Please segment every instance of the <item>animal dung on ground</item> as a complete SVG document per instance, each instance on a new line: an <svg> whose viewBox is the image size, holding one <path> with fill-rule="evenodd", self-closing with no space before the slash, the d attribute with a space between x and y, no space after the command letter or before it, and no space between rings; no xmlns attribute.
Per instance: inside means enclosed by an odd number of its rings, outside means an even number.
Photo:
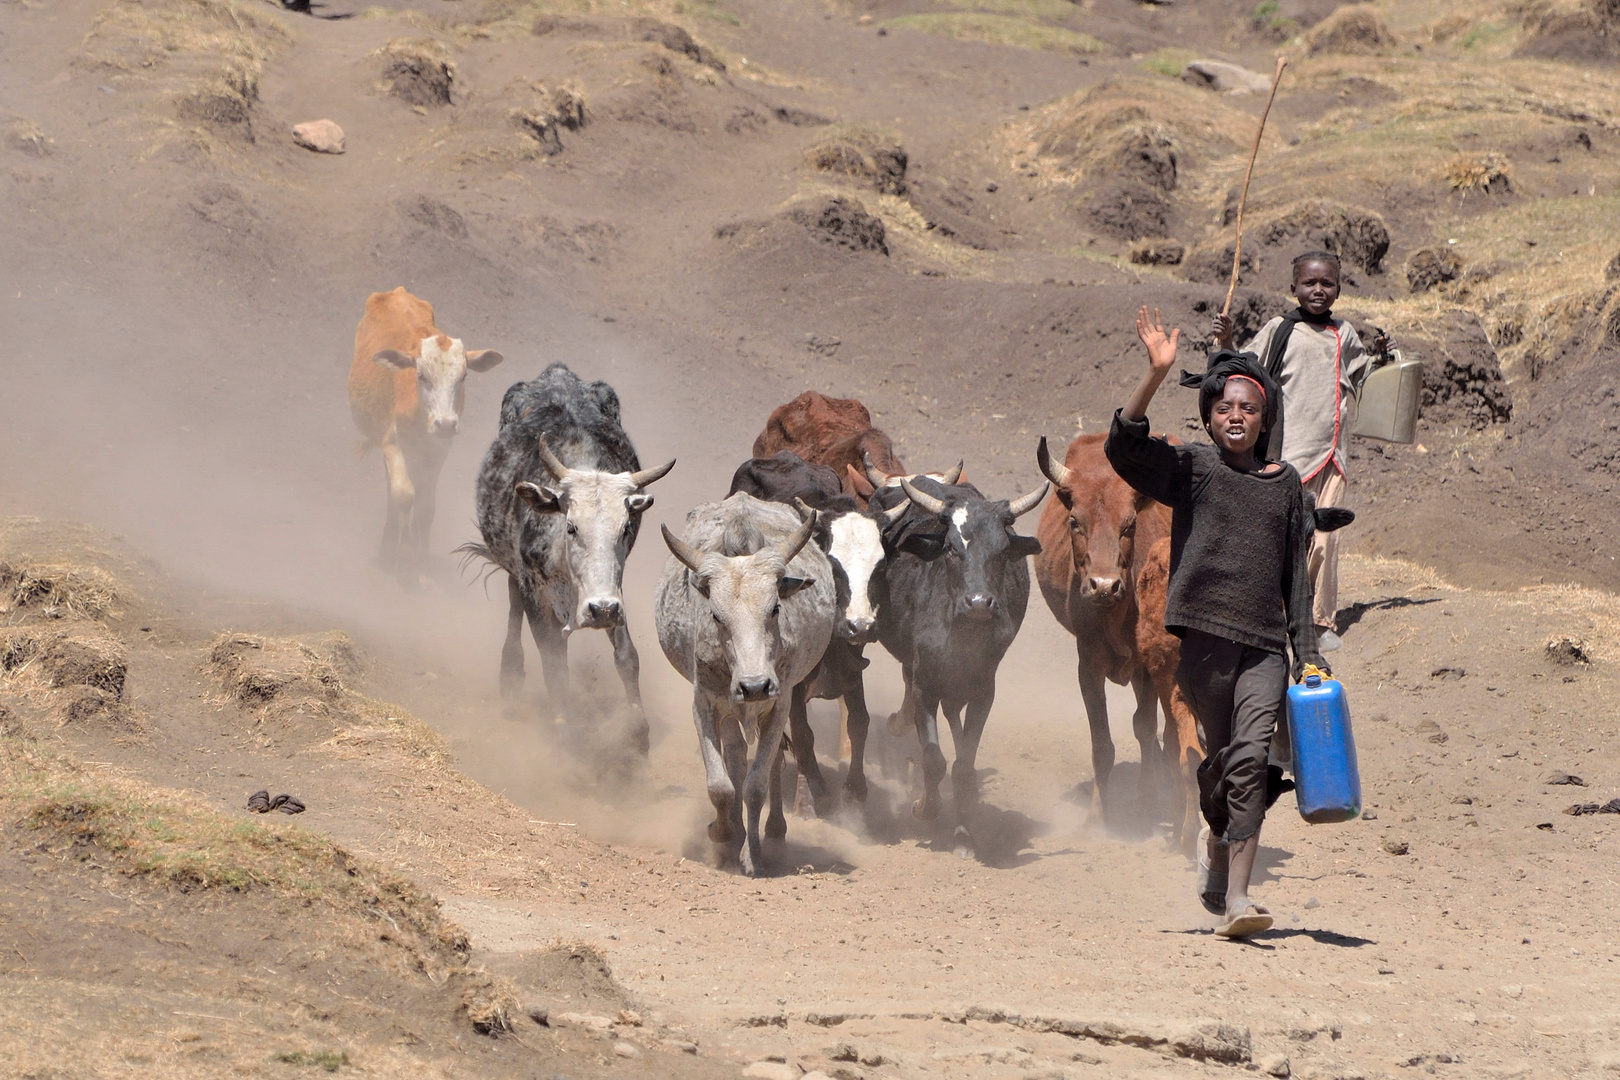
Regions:
<svg viewBox="0 0 1620 1080"><path fill-rule="evenodd" d="M1586 786L1586 782L1580 777L1556 769L1545 774L1541 779L1540 783L1551 786Z"/></svg>
<svg viewBox="0 0 1620 1080"><path fill-rule="evenodd" d="M1384 850L1390 855L1403 856L1408 854L1410 849L1408 841L1391 838L1385 840L1382 845Z"/></svg>
<svg viewBox="0 0 1620 1080"><path fill-rule="evenodd" d="M298 145L315 152L337 155L345 153L345 136L341 127L330 119L320 119L296 124L292 130L293 139Z"/></svg>
<svg viewBox="0 0 1620 1080"><path fill-rule="evenodd" d="M300 814L307 809L304 803L295 796L283 793L270 797L267 790L261 790L251 795L247 802L247 809L253 812L262 814L277 810L288 815Z"/></svg>

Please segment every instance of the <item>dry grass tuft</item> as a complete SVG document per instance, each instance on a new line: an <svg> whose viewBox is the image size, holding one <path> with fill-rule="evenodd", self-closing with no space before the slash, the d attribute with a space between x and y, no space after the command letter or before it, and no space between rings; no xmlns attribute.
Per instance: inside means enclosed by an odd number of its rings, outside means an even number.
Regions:
<svg viewBox="0 0 1620 1080"><path fill-rule="evenodd" d="M1515 190L1510 164L1503 156L1492 153L1478 156L1461 156L1450 161L1444 168L1443 175L1448 187L1461 193L1508 194Z"/></svg>
<svg viewBox="0 0 1620 1080"><path fill-rule="evenodd" d="M858 124L841 123L828 126L814 144L806 149L803 160L814 171L846 177L884 194L903 195L907 191L905 179L909 158L897 135L890 131Z"/></svg>
<svg viewBox="0 0 1620 1080"><path fill-rule="evenodd" d="M129 599L115 579L103 570L92 566L14 562L2 562L0 566L0 614L15 612L36 613L48 618L95 620L120 614L115 609Z"/></svg>
<svg viewBox="0 0 1620 1080"><path fill-rule="evenodd" d="M482 1034L493 1035L511 1031L513 1027L513 1019L519 1008L516 987L509 979L478 969L469 971L463 976L462 1008L475 1030Z"/></svg>
<svg viewBox="0 0 1620 1080"><path fill-rule="evenodd" d="M413 106L427 108L448 105L452 99L452 85L456 77L456 66L449 56L448 49L439 41L429 38L415 39L395 38L373 52L370 56L381 61L381 85L385 91Z"/></svg>
<svg viewBox="0 0 1620 1080"><path fill-rule="evenodd" d="M1180 83L1141 75L1110 80L1095 88L1073 94L1038 111L1028 120L1009 128L1018 150L1040 159L1050 180L1072 183L1094 177L1127 175L1165 191L1174 190L1190 155L1203 156L1235 152L1239 146L1232 134L1253 126L1247 114L1226 104L1219 97Z"/></svg>
<svg viewBox="0 0 1620 1080"><path fill-rule="evenodd" d="M1313 28L1308 36L1310 54L1361 55L1379 55L1398 48L1399 40L1383 19L1375 4L1344 4Z"/></svg>
<svg viewBox="0 0 1620 1080"><path fill-rule="evenodd" d="M360 660L352 641L344 633L334 632L325 635L313 646L294 639L280 639L247 634L225 633L216 638L209 650L205 669L219 682L227 697L243 708L255 708L296 698L330 704L341 700L345 690L343 679L358 674Z"/></svg>
<svg viewBox="0 0 1620 1080"><path fill-rule="evenodd" d="M1087 34L1013 15L978 12L951 12L903 15L886 20L883 25L888 28L908 29L943 37L1036 50L1069 52L1082 55L1105 52L1107 48L1101 41Z"/></svg>

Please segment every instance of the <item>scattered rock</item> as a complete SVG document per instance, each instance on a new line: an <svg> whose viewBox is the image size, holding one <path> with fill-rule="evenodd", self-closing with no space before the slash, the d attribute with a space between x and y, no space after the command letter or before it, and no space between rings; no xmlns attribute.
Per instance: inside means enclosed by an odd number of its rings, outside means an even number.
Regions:
<svg viewBox="0 0 1620 1080"><path fill-rule="evenodd" d="M895 1064L889 1058L877 1051L869 1050L860 1055L859 1064L869 1067L874 1068L887 1064Z"/></svg>
<svg viewBox="0 0 1620 1080"><path fill-rule="evenodd" d="M1291 1066L1290 1061L1285 1055L1270 1055L1260 1060L1259 1065L1261 1071L1269 1076L1281 1078L1287 1078L1291 1076Z"/></svg>
<svg viewBox="0 0 1620 1080"><path fill-rule="evenodd" d="M532 1003L524 1007L523 1011L528 1018L538 1026L550 1027L549 1009L546 1005L538 1003Z"/></svg>
<svg viewBox="0 0 1620 1080"><path fill-rule="evenodd" d="M1177 265L1182 262L1186 251L1185 245L1175 240L1150 238L1136 241L1132 244L1129 254L1129 261L1134 264L1143 265Z"/></svg>
<svg viewBox="0 0 1620 1080"><path fill-rule="evenodd" d="M1308 38L1311 55L1325 54L1344 55L1375 55L1391 51L1399 46L1399 40L1379 14L1375 5L1368 3L1342 6L1313 28Z"/></svg>
<svg viewBox="0 0 1620 1080"><path fill-rule="evenodd" d="M1449 735L1444 731L1438 723L1431 718L1425 718L1415 726L1415 733L1423 736L1430 742L1438 745L1446 743L1449 739Z"/></svg>
<svg viewBox="0 0 1620 1080"><path fill-rule="evenodd" d="M1382 847L1389 855L1402 856L1409 854L1409 844L1407 841L1390 838L1383 841Z"/></svg>
<svg viewBox="0 0 1620 1080"><path fill-rule="evenodd" d="M39 125L26 120L15 120L8 126L6 134L6 143L10 148L37 158L49 157L52 152L53 142Z"/></svg>
<svg viewBox="0 0 1620 1080"><path fill-rule="evenodd" d="M1546 657L1557 665L1565 666L1591 665L1592 660L1586 644L1583 640L1562 637L1558 637L1549 641L1545 648Z"/></svg>
<svg viewBox="0 0 1620 1080"><path fill-rule="evenodd" d="M1432 670L1430 677L1447 681L1457 681L1467 676L1466 669L1459 666L1441 666Z"/></svg>
<svg viewBox="0 0 1620 1080"><path fill-rule="evenodd" d="M1213 1020L1196 1021L1190 1028L1171 1034L1169 1041L1172 1052L1178 1056L1241 1065L1250 1061L1252 1051L1251 1036L1248 1028Z"/></svg>
<svg viewBox="0 0 1620 1080"><path fill-rule="evenodd" d="M1233 64L1211 60L1195 60L1186 65L1180 76L1182 81L1221 92L1244 93L1269 93L1270 79L1264 75Z"/></svg>
<svg viewBox="0 0 1620 1080"><path fill-rule="evenodd" d="M748 1065L743 1071L743 1076L755 1080L800 1080L801 1074L798 1068L783 1062L761 1060Z"/></svg>
<svg viewBox="0 0 1620 1080"><path fill-rule="evenodd" d="M1620 798L1615 798L1604 804L1589 803L1585 804L1575 804L1565 809L1563 813L1573 816L1579 816L1602 813L1609 814L1620 814Z"/></svg>
<svg viewBox="0 0 1620 1080"><path fill-rule="evenodd" d="M613 1053L619 1057L630 1059L642 1057L641 1050L631 1042L621 1040L614 1043L612 1047Z"/></svg>
<svg viewBox="0 0 1620 1080"><path fill-rule="evenodd" d="M1586 782L1581 777L1557 770L1553 770L1543 775L1540 782L1545 785L1554 786L1586 786Z"/></svg>
<svg viewBox="0 0 1620 1080"><path fill-rule="evenodd" d="M591 1014L585 1014L573 1012L566 1012L550 1018L552 1026L573 1026L598 1031L609 1031L614 1025L614 1021L607 1017Z"/></svg>
<svg viewBox="0 0 1620 1080"><path fill-rule="evenodd" d="M1552 832L1556 830L1552 822L1542 822L1544 823L1539 823L1535 826L1538 830Z"/></svg>
<svg viewBox="0 0 1620 1080"><path fill-rule="evenodd" d="M1440 284L1456 280L1462 273L1462 261L1448 248L1438 250L1429 246L1418 250L1409 257L1405 270L1411 293L1428 292Z"/></svg>
<svg viewBox="0 0 1620 1080"><path fill-rule="evenodd" d="M295 143L314 152L330 154L341 154L345 152L345 136L341 127L329 118L299 123L292 128L292 135Z"/></svg>
<svg viewBox="0 0 1620 1080"><path fill-rule="evenodd" d="M859 1053L857 1048L853 1043L839 1043L825 1051L825 1055L830 1060L840 1062L857 1062L859 1058Z"/></svg>
<svg viewBox="0 0 1620 1080"><path fill-rule="evenodd" d="M643 1026L643 1018L636 1010L625 1009L620 1011L617 1022L621 1025L629 1027L639 1027Z"/></svg>

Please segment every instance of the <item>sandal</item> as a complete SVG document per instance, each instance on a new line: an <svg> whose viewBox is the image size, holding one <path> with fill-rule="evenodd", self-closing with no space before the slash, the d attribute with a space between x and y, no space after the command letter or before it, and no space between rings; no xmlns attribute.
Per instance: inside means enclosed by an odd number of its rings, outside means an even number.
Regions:
<svg viewBox="0 0 1620 1080"><path fill-rule="evenodd" d="M1225 899L1229 878L1227 873L1212 873L1209 854L1210 827L1204 823L1197 841L1198 882L1197 890L1200 903L1212 915L1225 916Z"/></svg>
<svg viewBox="0 0 1620 1080"><path fill-rule="evenodd" d="M1230 917L1228 921L1214 930L1216 935L1234 939L1246 938L1270 929L1274 921L1269 911L1251 902L1247 904L1236 914Z"/></svg>

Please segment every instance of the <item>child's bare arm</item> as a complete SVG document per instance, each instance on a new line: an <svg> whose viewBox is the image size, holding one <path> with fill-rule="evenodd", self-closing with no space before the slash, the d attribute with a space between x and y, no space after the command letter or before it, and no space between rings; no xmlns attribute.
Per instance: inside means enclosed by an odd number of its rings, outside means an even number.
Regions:
<svg viewBox="0 0 1620 1080"><path fill-rule="evenodd" d="M1146 417L1147 409L1157 390L1169 373L1176 357L1181 330L1177 328L1166 334L1159 311L1155 309L1151 314L1145 304L1139 311L1137 319L1137 334L1148 351L1149 368L1121 411L1123 418L1130 421L1141 421Z"/></svg>

